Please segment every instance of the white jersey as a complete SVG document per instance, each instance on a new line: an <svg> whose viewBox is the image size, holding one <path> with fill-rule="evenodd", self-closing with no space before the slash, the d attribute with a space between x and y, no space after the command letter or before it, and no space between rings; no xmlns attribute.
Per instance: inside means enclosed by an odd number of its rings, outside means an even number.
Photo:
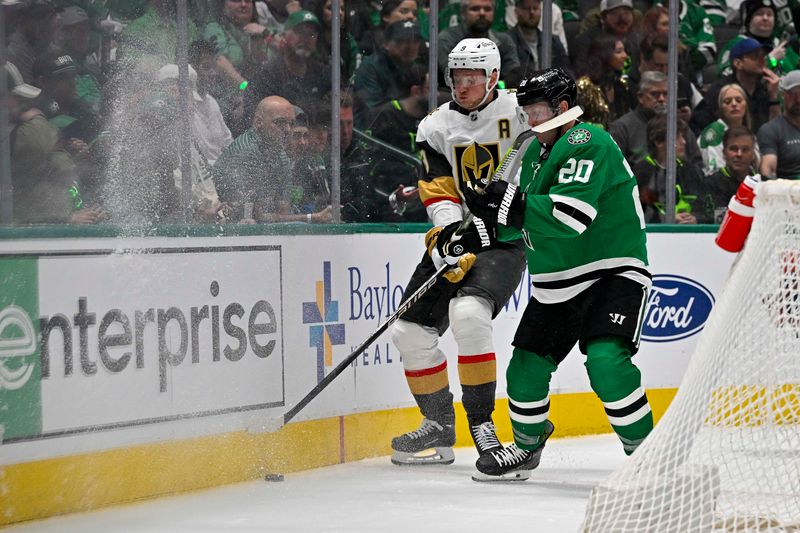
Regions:
<svg viewBox="0 0 800 533"><path fill-rule="evenodd" d="M498 89L496 98L480 111L467 111L451 101L439 107L423 119L418 128L416 139L417 145L422 148L426 167L426 177L419 182L420 197L434 225L444 225L461 220L467 212L462 191L468 181L492 176L519 134L530 129L517 103L515 91Z"/></svg>

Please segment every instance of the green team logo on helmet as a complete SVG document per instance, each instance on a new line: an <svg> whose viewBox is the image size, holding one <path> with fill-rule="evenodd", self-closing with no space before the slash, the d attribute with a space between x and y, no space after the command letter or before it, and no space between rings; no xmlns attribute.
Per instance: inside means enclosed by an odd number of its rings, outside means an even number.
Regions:
<svg viewBox="0 0 800 533"><path fill-rule="evenodd" d="M584 144L588 142L591 137L591 133L587 130L582 128L572 131L567 139L570 144Z"/></svg>

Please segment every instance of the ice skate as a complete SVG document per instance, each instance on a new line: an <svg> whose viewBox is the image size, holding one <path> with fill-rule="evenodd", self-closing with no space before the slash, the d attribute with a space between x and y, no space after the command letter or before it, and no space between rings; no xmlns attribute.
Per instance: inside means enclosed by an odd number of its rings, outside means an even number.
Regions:
<svg viewBox="0 0 800 533"><path fill-rule="evenodd" d="M442 425L426 418L418 429L394 438L391 445L394 452L391 459L392 463L400 466L411 465L452 464L455 458L452 447L456 441L454 425Z"/></svg>
<svg viewBox="0 0 800 533"><path fill-rule="evenodd" d="M473 473L472 480L480 482L501 482L524 481L530 477L532 472L539 464L544 445L554 429L553 423L547 420L542 445L534 451L523 450L514 443L509 446L480 456L476 463L477 472Z"/></svg>
<svg viewBox="0 0 800 533"><path fill-rule="evenodd" d="M480 456L503 448L496 435L496 430L495 426L491 420L477 425L470 426L470 432L478 452Z"/></svg>

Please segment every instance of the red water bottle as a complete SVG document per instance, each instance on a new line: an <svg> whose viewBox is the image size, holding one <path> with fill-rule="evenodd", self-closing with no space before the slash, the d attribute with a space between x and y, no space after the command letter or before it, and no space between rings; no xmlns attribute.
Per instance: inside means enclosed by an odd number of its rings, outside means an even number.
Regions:
<svg viewBox="0 0 800 533"><path fill-rule="evenodd" d="M753 176L747 176L740 185L735 195L731 199L715 240L718 246L729 252L740 252L743 247L752 225L754 212L753 204L757 187L761 180L761 176L757 174Z"/></svg>

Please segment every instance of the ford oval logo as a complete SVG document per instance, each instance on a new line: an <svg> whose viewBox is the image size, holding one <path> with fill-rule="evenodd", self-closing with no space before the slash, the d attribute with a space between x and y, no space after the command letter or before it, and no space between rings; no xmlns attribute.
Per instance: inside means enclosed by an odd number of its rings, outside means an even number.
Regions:
<svg viewBox="0 0 800 533"><path fill-rule="evenodd" d="M669 342L689 337L697 333L702 329L708 318L714 303L714 298L710 291L700 283L685 277L674 275L654 275L653 284L649 293L641 339L652 342Z"/></svg>

